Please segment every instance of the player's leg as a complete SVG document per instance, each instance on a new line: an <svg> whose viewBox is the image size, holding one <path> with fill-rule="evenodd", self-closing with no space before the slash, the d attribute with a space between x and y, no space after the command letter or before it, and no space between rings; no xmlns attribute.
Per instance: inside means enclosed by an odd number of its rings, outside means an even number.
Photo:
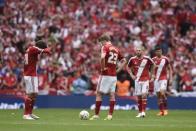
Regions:
<svg viewBox="0 0 196 131"><path fill-rule="evenodd" d="M31 104L30 113L33 118L36 119L37 119L41 118L32 113L33 112L33 108L38 94L38 77L32 77L33 89L31 97L31 101L32 99Z"/></svg>
<svg viewBox="0 0 196 131"><path fill-rule="evenodd" d="M137 81L135 81L135 94L137 97L138 111L138 115L135 117L141 117L142 115L141 116L142 112L142 97L141 92L142 94L141 89L141 84Z"/></svg>
<svg viewBox="0 0 196 131"><path fill-rule="evenodd" d="M31 120L35 120L31 117L30 113L31 107L32 98L31 100L31 94L29 94L25 96L24 101L25 104L24 111L23 119Z"/></svg>
<svg viewBox="0 0 196 131"><path fill-rule="evenodd" d="M110 96L109 102L110 100L109 105L109 111L108 116L103 120L112 120L113 110L114 112L115 100L115 92L112 92L109 94Z"/></svg>
<svg viewBox="0 0 196 131"><path fill-rule="evenodd" d="M141 103L142 107L142 113L141 113L143 118L144 116L145 118L146 113L144 112L146 112L147 100L147 94L145 93L143 94L142 95L142 101L141 99L142 103L141 101L142 105Z"/></svg>
<svg viewBox="0 0 196 131"><path fill-rule="evenodd" d="M24 112L23 119L30 120L35 120L31 117L30 113L31 109L31 105L32 101L31 97L33 89L32 81L31 80L30 76L25 76L24 79L26 91L26 95L27 94L24 98L25 107L24 108Z"/></svg>
<svg viewBox="0 0 196 131"><path fill-rule="evenodd" d="M139 117L137 118L142 117L142 96L141 95L137 95L137 99L138 107L138 115L135 117Z"/></svg>
<svg viewBox="0 0 196 131"><path fill-rule="evenodd" d="M37 96L38 90L38 78L36 77L29 76L25 76L24 78L26 87L26 91L27 95L25 98L25 110L23 118L26 119L39 119L39 117L33 114L32 113L33 107Z"/></svg>
<svg viewBox="0 0 196 131"><path fill-rule="evenodd" d="M96 96L95 109L95 115L93 115L90 119L90 120L94 120L99 119L99 115L100 109L102 102L102 93L98 91L97 90Z"/></svg>
<svg viewBox="0 0 196 131"><path fill-rule="evenodd" d="M158 116L162 116L164 112L162 111L164 111L163 108L164 110L163 105L163 99L161 91L160 91L158 92L157 93L158 105L160 112L156 115Z"/></svg>
<svg viewBox="0 0 196 131"><path fill-rule="evenodd" d="M37 93L32 93L31 100L32 98L31 104L30 113L31 117L35 119L39 119L41 117L36 116L38 115L33 114L33 110L35 102L37 97Z"/></svg>
<svg viewBox="0 0 196 131"><path fill-rule="evenodd" d="M160 111L159 112L157 115L158 116L162 116L163 114L163 102L161 90L161 86L160 81L156 80L155 79L154 86L157 96L157 103Z"/></svg>
<svg viewBox="0 0 196 131"><path fill-rule="evenodd" d="M96 104L95 111L95 115L99 115L100 109L102 102L102 93L101 92L97 92L96 99Z"/></svg>
<svg viewBox="0 0 196 131"><path fill-rule="evenodd" d="M141 114L143 118L144 116L145 118L146 113L144 112L146 112L147 100L147 96L149 88L149 81L146 81L141 83L141 89L142 87L141 92L141 106L142 110L141 108L142 112Z"/></svg>
<svg viewBox="0 0 196 131"><path fill-rule="evenodd" d="M160 83L160 89L159 93L160 101L161 105L160 103L161 107L161 111L160 114L163 115L168 115L167 104L167 98L166 94L167 82L166 80L162 80L158 83Z"/></svg>
<svg viewBox="0 0 196 131"><path fill-rule="evenodd" d="M95 115L93 115L90 119L90 120L94 120L99 118L100 106L101 108L102 100L102 93L104 90L104 89L103 85L104 87L103 83L104 79L102 75L101 77L100 75L99 80L96 91L96 95L95 108Z"/></svg>
<svg viewBox="0 0 196 131"><path fill-rule="evenodd" d="M164 115L168 115L168 111L167 102L167 97L166 93L167 87L167 80L162 80L161 86L163 91L162 95L163 97L163 105L164 111Z"/></svg>

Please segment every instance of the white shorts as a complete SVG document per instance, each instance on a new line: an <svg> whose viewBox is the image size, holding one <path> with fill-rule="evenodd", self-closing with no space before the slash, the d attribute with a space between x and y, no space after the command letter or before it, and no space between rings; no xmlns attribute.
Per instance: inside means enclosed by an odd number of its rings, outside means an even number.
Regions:
<svg viewBox="0 0 196 131"><path fill-rule="evenodd" d="M24 76L24 80L26 89L26 93L28 94L33 93L38 93L38 77L34 76Z"/></svg>
<svg viewBox="0 0 196 131"><path fill-rule="evenodd" d="M117 80L117 77L115 76L103 76L103 75L99 77L99 81L97 87L97 91L102 93L106 94L110 93L115 92Z"/></svg>
<svg viewBox="0 0 196 131"><path fill-rule="evenodd" d="M137 95L147 94L149 89L149 81L135 81L135 95L136 95L139 96Z"/></svg>
<svg viewBox="0 0 196 131"><path fill-rule="evenodd" d="M157 80L159 81L155 80L154 83L154 89L156 92L165 91L166 91L167 87L167 80Z"/></svg>

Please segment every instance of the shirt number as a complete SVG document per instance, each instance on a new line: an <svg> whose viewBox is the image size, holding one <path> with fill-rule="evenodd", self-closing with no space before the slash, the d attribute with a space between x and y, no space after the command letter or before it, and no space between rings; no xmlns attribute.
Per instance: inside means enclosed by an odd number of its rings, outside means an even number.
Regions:
<svg viewBox="0 0 196 131"><path fill-rule="evenodd" d="M108 63L113 64L115 64L116 66L117 62L118 54L113 52L109 52L109 54Z"/></svg>

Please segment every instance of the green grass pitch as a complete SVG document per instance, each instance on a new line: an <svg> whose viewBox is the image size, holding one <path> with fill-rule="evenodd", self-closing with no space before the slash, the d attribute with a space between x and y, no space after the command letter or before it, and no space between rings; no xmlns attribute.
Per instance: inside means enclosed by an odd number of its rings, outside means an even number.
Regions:
<svg viewBox="0 0 196 131"><path fill-rule="evenodd" d="M107 111L101 111L99 120L92 121L88 120L80 120L78 116L80 110L72 109L36 109L34 114L40 115L41 119L33 121L22 120L22 110L0 110L0 131L196 131L196 111L184 110L185 111L175 110L170 110L169 115L164 117L157 117L156 115L157 111L153 110L147 112L147 117L143 118L134 118L138 111L114 111L113 121L105 121L103 120L107 114ZM89 111L92 116L93 111Z"/></svg>

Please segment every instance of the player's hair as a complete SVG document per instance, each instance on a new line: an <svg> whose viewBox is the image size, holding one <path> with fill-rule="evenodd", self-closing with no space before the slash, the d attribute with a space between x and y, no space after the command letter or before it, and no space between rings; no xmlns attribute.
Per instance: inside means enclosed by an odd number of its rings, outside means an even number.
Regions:
<svg viewBox="0 0 196 131"><path fill-rule="evenodd" d="M37 40L39 41L35 41L35 46L42 49L48 48L47 47L46 43L42 40Z"/></svg>
<svg viewBox="0 0 196 131"><path fill-rule="evenodd" d="M99 42L107 41L111 41L111 38L109 34L105 34L101 35L98 39Z"/></svg>
<svg viewBox="0 0 196 131"><path fill-rule="evenodd" d="M157 46L156 45L154 49L155 51L158 50L162 50L162 48L158 45Z"/></svg>
<svg viewBox="0 0 196 131"><path fill-rule="evenodd" d="M140 45L141 46L135 46L135 50L143 50L141 51L145 50L144 46Z"/></svg>

